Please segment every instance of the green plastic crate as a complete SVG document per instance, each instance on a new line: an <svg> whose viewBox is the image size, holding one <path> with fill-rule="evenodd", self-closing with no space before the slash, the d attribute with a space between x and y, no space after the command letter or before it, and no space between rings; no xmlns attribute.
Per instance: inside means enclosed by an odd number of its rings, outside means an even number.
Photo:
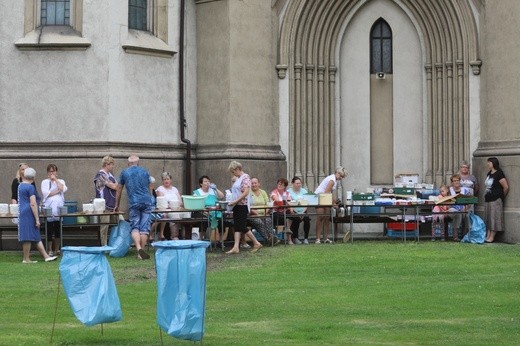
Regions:
<svg viewBox="0 0 520 346"><path fill-rule="evenodd" d="M477 204L478 202L478 197L458 197L460 198L456 198L456 204Z"/></svg>
<svg viewBox="0 0 520 346"><path fill-rule="evenodd" d="M394 194L399 195L415 195L415 189L413 188L402 188L396 187L392 190L394 190Z"/></svg>
<svg viewBox="0 0 520 346"><path fill-rule="evenodd" d="M355 201L372 201L375 199L374 194L368 193L363 194L361 193L354 193L352 199Z"/></svg>

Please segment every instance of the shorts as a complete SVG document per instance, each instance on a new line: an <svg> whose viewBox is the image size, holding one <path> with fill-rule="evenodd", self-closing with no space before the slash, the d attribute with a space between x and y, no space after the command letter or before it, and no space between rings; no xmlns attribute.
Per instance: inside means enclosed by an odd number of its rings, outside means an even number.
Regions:
<svg viewBox="0 0 520 346"><path fill-rule="evenodd" d="M150 230L150 224L151 224L150 220L152 209L152 205L143 203L139 203L134 205L129 208L129 220L131 227L132 232L136 230L140 233L145 234L149 234Z"/></svg>

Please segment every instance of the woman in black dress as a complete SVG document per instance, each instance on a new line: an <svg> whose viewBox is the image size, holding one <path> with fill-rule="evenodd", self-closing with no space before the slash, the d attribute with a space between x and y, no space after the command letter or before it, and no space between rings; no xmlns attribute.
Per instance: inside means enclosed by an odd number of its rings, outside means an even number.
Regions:
<svg viewBox="0 0 520 346"><path fill-rule="evenodd" d="M485 185L486 189L485 194L485 219L487 228L486 243L491 243L495 241L496 232L504 232L503 223L503 206L504 200L508 193L509 189L508 183L496 157L490 157L487 161L487 166L489 170L485 180Z"/></svg>

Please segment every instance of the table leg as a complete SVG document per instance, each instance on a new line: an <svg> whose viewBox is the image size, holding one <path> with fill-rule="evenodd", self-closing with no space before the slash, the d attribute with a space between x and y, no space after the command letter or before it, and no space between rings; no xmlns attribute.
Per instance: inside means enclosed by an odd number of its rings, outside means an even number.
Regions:
<svg viewBox="0 0 520 346"><path fill-rule="evenodd" d="M354 239L353 232L354 228L353 230L354 221L353 223L354 217L354 208L350 206L348 207L347 208L347 213L350 209L350 233L351 243L353 243Z"/></svg>

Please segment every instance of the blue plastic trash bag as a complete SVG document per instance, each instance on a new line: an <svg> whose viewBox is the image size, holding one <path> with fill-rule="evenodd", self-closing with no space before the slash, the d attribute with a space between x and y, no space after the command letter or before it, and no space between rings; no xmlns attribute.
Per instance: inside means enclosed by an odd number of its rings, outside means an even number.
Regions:
<svg viewBox="0 0 520 346"><path fill-rule="evenodd" d="M157 248L155 256L157 275L157 322L163 331L174 337L185 340L198 341L202 340L204 332L205 303L206 293L206 249L210 244L209 242L190 240L182 241L166 241L154 242L153 246Z"/></svg>
<svg viewBox="0 0 520 346"><path fill-rule="evenodd" d="M110 266L104 253L113 249L109 246L97 247L69 247L62 247L63 255L59 268L61 278L66 295L73 312L80 322L87 326L91 326L102 323L110 323L122 320L122 313L118 296L114 280Z"/></svg>
<svg viewBox="0 0 520 346"><path fill-rule="evenodd" d="M477 215L473 213L469 213L470 222L470 226L469 231L463 238L461 242L467 243L471 243L480 244L484 243L486 235L486 226L483 220Z"/></svg>
<svg viewBox="0 0 520 346"><path fill-rule="evenodd" d="M115 248L108 254L112 257L124 257L127 253L132 243L131 232L131 227L129 222L120 219L119 224L111 228L108 244L109 246Z"/></svg>

